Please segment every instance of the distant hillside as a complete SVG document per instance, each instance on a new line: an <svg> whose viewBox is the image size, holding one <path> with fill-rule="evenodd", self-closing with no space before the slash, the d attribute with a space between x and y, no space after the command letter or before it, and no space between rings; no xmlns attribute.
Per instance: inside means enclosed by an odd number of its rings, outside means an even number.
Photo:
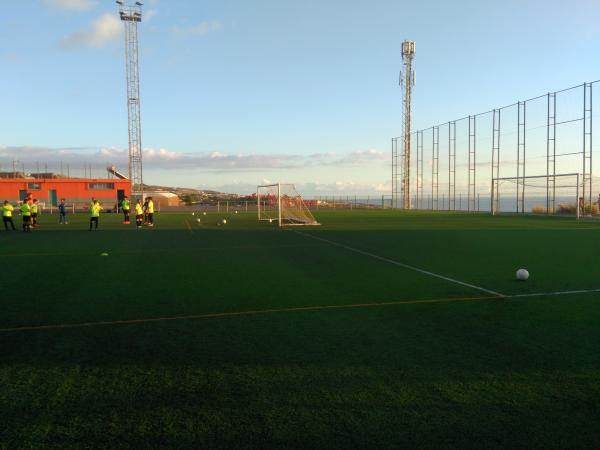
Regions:
<svg viewBox="0 0 600 450"><path fill-rule="evenodd" d="M240 198L239 194L232 194L209 190L201 190L183 187L172 187L153 185L144 185L144 191L161 191L174 193L183 201L188 204L208 201L209 202L224 200L231 200Z"/></svg>

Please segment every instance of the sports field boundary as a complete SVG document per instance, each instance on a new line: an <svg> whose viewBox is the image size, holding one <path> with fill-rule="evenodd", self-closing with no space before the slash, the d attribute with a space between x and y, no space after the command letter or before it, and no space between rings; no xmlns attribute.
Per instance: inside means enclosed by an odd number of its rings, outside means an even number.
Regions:
<svg viewBox="0 0 600 450"><path fill-rule="evenodd" d="M486 288L465 282L420 268L397 261L369 252L327 239L310 234L301 232L296 230L291 230L300 235L324 242L334 246L384 262L416 272L466 287L501 298L506 297L506 295L500 293Z"/></svg>

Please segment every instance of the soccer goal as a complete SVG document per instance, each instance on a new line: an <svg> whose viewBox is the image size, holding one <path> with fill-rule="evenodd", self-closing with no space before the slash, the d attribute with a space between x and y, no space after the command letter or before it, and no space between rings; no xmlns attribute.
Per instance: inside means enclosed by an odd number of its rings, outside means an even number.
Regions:
<svg viewBox="0 0 600 450"><path fill-rule="evenodd" d="M591 214L598 211L590 211L589 199L585 202L581 196L583 191L580 182L580 174L565 174L517 177L493 178L491 189L491 211L493 215L505 213L522 214L571 216L577 218L584 214ZM588 207L584 209L584 203L588 203ZM594 202L593 207L598 208Z"/></svg>
<svg viewBox="0 0 600 450"><path fill-rule="evenodd" d="M314 217L295 188L293 184L273 184L271 185L263 185L257 187L257 196L258 220L263 221L276 222L280 226L295 226L320 225Z"/></svg>

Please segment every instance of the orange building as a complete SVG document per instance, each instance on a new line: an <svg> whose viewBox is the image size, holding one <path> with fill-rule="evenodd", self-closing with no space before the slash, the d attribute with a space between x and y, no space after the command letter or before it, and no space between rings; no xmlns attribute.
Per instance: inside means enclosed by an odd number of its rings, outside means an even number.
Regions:
<svg viewBox="0 0 600 450"><path fill-rule="evenodd" d="M117 204L125 195L131 196L131 184L129 180L117 179L52 178L0 178L0 202L6 200L14 204L24 199L29 192L42 203L51 206L57 206L61 198L65 198L67 203L76 207L81 207L89 205L90 199L94 197L104 204L109 205Z"/></svg>

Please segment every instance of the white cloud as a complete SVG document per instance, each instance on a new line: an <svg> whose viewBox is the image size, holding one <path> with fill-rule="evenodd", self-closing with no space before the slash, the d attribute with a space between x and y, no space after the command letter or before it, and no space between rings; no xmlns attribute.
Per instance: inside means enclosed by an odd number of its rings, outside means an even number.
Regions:
<svg viewBox="0 0 600 450"><path fill-rule="evenodd" d="M210 33L215 32L220 30L222 26L221 22L217 21L204 21L194 26L188 27L183 27L177 26L172 28L171 31L178 34L193 35L205 35Z"/></svg>
<svg viewBox="0 0 600 450"><path fill-rule="evenodd" d="M109 14L104 14L91 23L91 30L73 33L64 37L60 42L61 47L69 49L84 47L101 48L114 41L120 38L122 31L122 26L120 21L115 15Z"/></svg>
<svg viewBox="0 0 600 450"><path fill-rule="evenodd" d="M388 195L391 191L391 183L359 183L352 181L339 181L332 183L326 183L315 181L304 181L300 182L290 179L284 181L292 183L300 194L306 199L324 198L334 196L344 200L350 197L357 196L363 203L369 195L369 202L374 205L381 205L381 195ZM235 179L224 183L205 183L193 186L199 189L242 194L251 194L255 192L257 183L267 185L276 182L270 180L257 178L255 183Z"/></svg>
<svg viewBox="0 0 600 450"><path fill-rule="evenodd" d="M161 149L145 148L143 154L145 167L166 170L194 170L206 172L235 172L256 169L302 169L324 167L365 167L372 163L377 163L382 161L383 152L376 150L369 150L339 155L335 153L319 153L307 155L293 154L229 154L217 151L211 152L179 152L162 148ZM114 164L118 166L127 166L127 150L113 147L99 148L66 148L24 147L0 147L0 165L4 158L8 163L13 159L18 159L31 167L31 163L61 161L76 164L88 163L94 161L98 164Z"/></svg>
<svg viewBox="0 0 600 450"><path fill-rule="evenodd" d="M72 10L77 10L81 11L88 10L96 6L97 2L96 0L42 0L45 5L51 8L59 9Z"/></svg>

